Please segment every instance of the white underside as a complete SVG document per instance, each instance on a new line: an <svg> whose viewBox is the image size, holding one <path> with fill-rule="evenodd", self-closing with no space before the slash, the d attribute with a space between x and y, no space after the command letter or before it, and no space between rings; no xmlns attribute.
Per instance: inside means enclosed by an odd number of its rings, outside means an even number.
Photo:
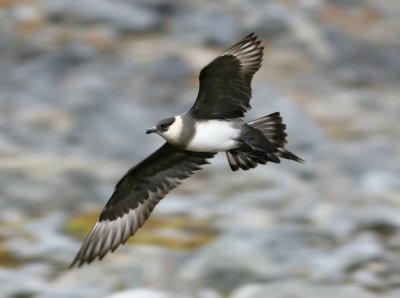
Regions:
<svg viewBox="0 0 400 298"><path fill-rule="evenodd" d="M222 120L207 120L207 121L196 123L196 130L194 138L187 145L186 149L191 151L206 152L211 152L226 151L236 147L238 142L236 141L240 134L240 129L235 127L234 123L228 121Z"/></svg>

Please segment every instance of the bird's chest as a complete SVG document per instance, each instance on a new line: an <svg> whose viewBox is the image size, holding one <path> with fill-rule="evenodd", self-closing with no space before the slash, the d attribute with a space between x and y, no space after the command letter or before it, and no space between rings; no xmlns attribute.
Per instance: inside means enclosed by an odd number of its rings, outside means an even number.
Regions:
<svg viewBox="0 0 400 298"><path fill-rule="evenodd" d="M237 140L240 134L241 129L238 123L233 123L228 121L222 120L208 120L195 123L192 137L188 141L185 149L193 151L204 152L211 152L226 151L231 149L237 146Z"/></svg>

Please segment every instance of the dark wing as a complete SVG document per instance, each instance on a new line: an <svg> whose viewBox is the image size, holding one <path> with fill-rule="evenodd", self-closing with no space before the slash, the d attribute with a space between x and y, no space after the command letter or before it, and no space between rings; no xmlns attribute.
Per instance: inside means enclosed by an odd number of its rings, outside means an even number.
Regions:
<svg viewBox="0 0 400 298"><path fill-rule="evenodd" d="M200 84L198 96L190 112L196 117L202 119L207 119L232 118L243 117L245 112L250 109L251 87L251 81L256 71L260 68L263 54L263 48L256 36L252 33L227 50L200 71Z"/></svg>
<svg viewBox="0 0 400 298"><path fill-rule="evenodd" d="M113 194L101 213L98 221L94 226L86 238L70 267L77 265L79 267L85 263L90 263L97 258L101 259L110 251L114 251L120 244L124 244L144 223L158 202L172 189L179 185L182 180L190 176L196 171L201 169L201 165L208 163L207 159L212 158L216 153L193 152L180 149L166 143L150 156L136 166L130 169L125 175L117 184Z"/></svg>

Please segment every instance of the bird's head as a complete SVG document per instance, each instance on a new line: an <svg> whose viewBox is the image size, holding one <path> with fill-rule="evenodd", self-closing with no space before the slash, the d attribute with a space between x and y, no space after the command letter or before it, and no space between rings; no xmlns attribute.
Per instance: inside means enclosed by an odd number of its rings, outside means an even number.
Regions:
<svg viewBox="0 0 400 298"><path fill-rule="evenodd" d="M180 136L182 124L181 118L178 115L177 117L173 117L164 119L157 122L156 126L146 131L146 134L155 133L156 133L162 137L166 140L172 143L176 142Z"/></svg>

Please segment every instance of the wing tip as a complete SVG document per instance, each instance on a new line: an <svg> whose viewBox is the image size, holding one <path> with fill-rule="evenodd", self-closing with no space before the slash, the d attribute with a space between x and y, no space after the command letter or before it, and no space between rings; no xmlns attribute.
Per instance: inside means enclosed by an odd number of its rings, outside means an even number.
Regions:
<svg viewBox="0 0 400 298"><path fill-rule="evenodd" d="M82 258L81 257L81 250L80 250L74 259L69 265L67 268L69 270L71 270L75 268L80 268L84 265L86 264L90 264L93 260L89 260Z"/></svg>
<svg viewBox="0 0 400 298"><path fill-rule="evenodd" d="M226 50L221 54L221 56L229 53L234 51L235 50L241 50L246 49L251 46L256 44L255 48L262 51L265 47L260 43L262 42L260 38L253 32L246 36L241 39L232 46Z"/></svg>
<svg viewBox="0 0 400 298"><path fill-rule="evenodd" d="M231 55L237 58L240 62L244 70L251 78L254 74L261 67L261 63L263 59L263 55L264 47L261 43L261 39L256 35L252 32L240 40L220 55L221 56Z"/></svg>
<svg viewBox="0 0 400 298"><path fill-rule="evenodd" d="M114 241L115 238L118 232L114 231L100 220L96 222L96 223L85 239L74 259L68 267L69 270L75 267L81 267L85 264L89 264L98 258L100 260L105 257L107 253L116 249L120 245L122 241ZM115 224L119 225L119 222Z"/></svg>

